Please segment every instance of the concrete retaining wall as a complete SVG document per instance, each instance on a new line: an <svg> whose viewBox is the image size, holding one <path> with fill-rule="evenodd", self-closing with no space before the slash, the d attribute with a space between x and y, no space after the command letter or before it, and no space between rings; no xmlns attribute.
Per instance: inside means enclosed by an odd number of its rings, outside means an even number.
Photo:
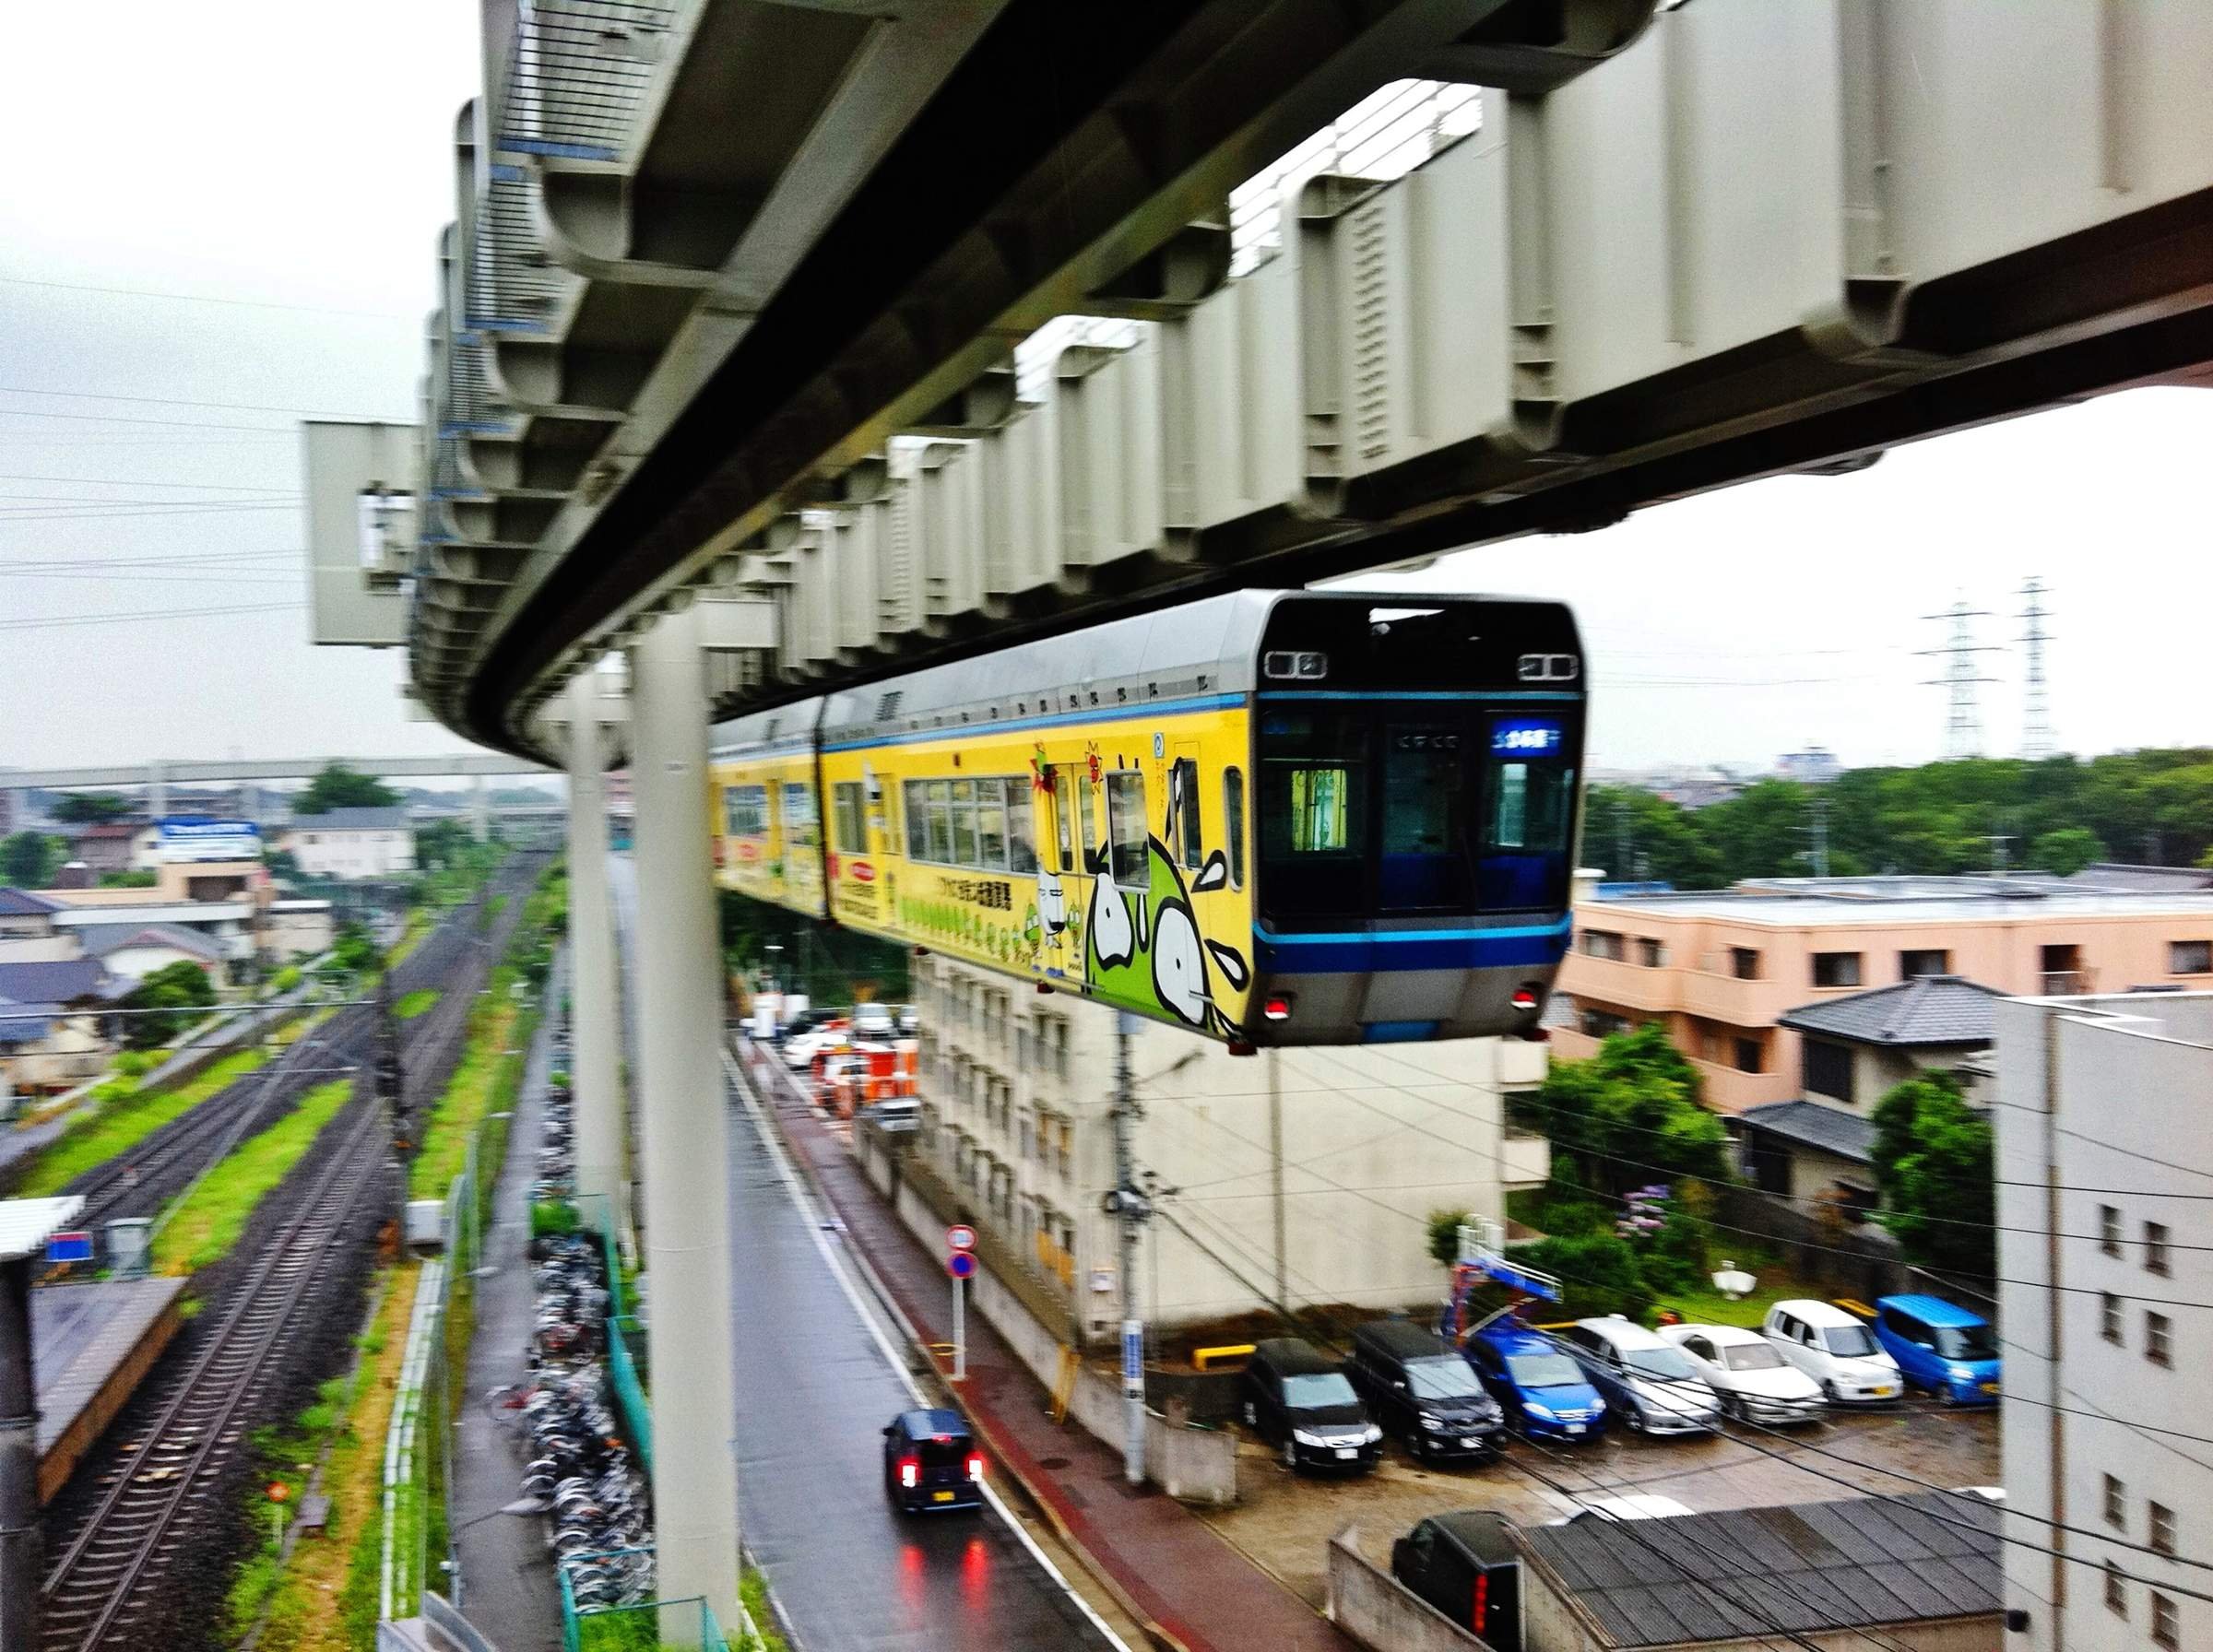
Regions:
<svg viewBox="0 0 2213 1652"><path fill-rule="evenodd" d="M1326 1614L1348 1637L1378 1652L1489 1652L1489 1644L1448 1619L1402 1587L1389 1573L1374 1565L1358 1550L1356 1526L1348 1526L1331 1540L1328 1557Z"/></svg>

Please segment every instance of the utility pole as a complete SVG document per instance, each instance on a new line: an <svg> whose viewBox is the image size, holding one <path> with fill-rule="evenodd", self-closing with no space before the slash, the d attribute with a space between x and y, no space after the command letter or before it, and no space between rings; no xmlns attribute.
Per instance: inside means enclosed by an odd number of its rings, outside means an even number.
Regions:
<svg viewBox="0 0 2213 1652"><path fill-rule="evenodd" d="M1138 1186L1131 1128L1142 1112L1136 1100L1131 1058L1135 1016L1118 1009L1116 1013L1115 1098L1109 1111L1115 1156L1116 1188L1106 1196L1106 1206L1118 1222L1118 1275L1122 1304L1121 1350L1125 1428L1125 1480L1133 1487L1144 1481L1146 1415L1143 1364L1143 1327L1135 1293L1140 1228L1151 1213L1150 1202Z"/></svg>
<svg viewBox="0 0 2213 1652"><path fill-rule="evenodd" d="M1947 610L1923 618L1950 622L1946 645L1936 649L1919 651L1923 657L1942 656L1947 662L1941 678L1924 680L1925 686L1942 686L1947 689L1947 717L1943 756L1947 761L1981 756L1982 739L1976 690L1978 686L1996 679L1977 673L1975 655L1996 651L1996 646L1973 643L1970 620L1989 616L1987 610L1970 610L1962 596Z"/></svg>
<svg viewBox="0 0 2213 1652"><path fill-rule="evenodd" d="M2026 606L2019 616L2026 628L2020 639L2026 649L2025 700L2022 755L2030 761L2049 758L2056 752L2056 738L2052 726L2043 645L2052 639L2042 625L2047 614L2041 601L2048 589L2038 576L2031 576L2021 590Z"/></svg>
<svg viewBox="0 0 2213 1652"><path fill-rule="evenodd" d="M377 1097L386 1106L391 1130L392 1150L396 1174L395 1214L403 1241L405 1236L408 1168L414 1153L413 1125L408 1112L396 1017L390 994L389 971L378 980L375 998L376 1028L373 1067L373 1077Z"/></svg>

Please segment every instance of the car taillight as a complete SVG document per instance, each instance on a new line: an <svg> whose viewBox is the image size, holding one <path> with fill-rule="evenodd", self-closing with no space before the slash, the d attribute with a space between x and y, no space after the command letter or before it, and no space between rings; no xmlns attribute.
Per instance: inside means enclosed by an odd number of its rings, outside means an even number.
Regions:
<svg viewBox="0 0 2213 1652"><path fill-rule="evenodd" d="M968 1478L973 1481L981 1483L984 1474L984 1457L979 1453L970 1453L966 1461Z"/></svg>
<svg viewBox="0 0 2213 1652"><path fill-rule="evenodd" d="M898 1470L901 1487L912 1490L919 1485L920 1462L917 1457L908 1457L899 1460Z"/></svg>
<svg viewBox="0 0 2213 1652"><path fill-rule="evenodd" d="M1263 1014L1265 1019L1277 1022L1285 1021L1291 1018L1293 999L1287 995L1268 997L1264 1002Z"/></svg>

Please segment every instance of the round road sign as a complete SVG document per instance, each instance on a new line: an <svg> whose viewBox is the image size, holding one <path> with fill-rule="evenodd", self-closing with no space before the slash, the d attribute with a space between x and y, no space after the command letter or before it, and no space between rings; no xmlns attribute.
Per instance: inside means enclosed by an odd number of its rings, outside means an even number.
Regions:
<svg viewBox="0 0 2213 1652"><path fill-rule="evenodd" d="M946 1265L949 1273L957 1280L966 1280L975 1274L976 1268L976 1258L967 1251L956 1251L948 1257Z"/></svg>
<svg viewBox="0 0 2213 1652"><path fill-rule="evenodd" d="M964 1224L953 1224L947 1229L946 1242L951 1250L957 1252L965 1252L973 1249L976 1241L976 1232L971 1226Z"/></svg>

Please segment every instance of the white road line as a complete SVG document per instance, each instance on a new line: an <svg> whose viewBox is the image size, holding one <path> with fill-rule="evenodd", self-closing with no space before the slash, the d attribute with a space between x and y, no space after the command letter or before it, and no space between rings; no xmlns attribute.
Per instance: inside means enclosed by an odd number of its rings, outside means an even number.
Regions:
<svg viewBox="0 0 2213 1652"><path fill-rule="evenodd" d="M886 1361L920 1409L929 1401L865 1299L839 1251L830 1244L819 1207L786 1153L774 1125L755 1098L727 1044L721 1053L731 1086L754 1120L758 1135L768 1150L787 1190L805 1220L817 1249ZM1063 1575L987 1481L982 1490L989 1506L1047 1574L1117 1652L1131 1650ZM886 1291L880 1294L884 1310L893 1316L911 1343L919 1343L922 1339Z"/></svg>

